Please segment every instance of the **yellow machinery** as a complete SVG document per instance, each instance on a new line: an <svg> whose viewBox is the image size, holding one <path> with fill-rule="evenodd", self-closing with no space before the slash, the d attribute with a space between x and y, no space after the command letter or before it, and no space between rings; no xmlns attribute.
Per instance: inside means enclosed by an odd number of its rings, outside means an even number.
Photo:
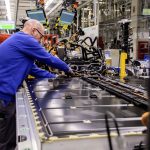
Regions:
<svg viewBox="0 0 150 150"><path fill-rule="evenodd" d="M122 79L126 77L127 76L126 71L126 65L127 53L123 52L121 52L120 61L120 78Z"/></svg>

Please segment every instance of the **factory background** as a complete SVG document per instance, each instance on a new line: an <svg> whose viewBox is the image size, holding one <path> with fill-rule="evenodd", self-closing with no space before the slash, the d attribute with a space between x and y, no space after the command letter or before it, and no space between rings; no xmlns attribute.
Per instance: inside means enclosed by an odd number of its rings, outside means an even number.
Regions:
<svg viewBox="0 0 150 150"><path fill-rule="evenodd" d="M37 79L30 75L26 79L21 87L16 94L16 122L17 126L16 133L17 144L16 149L21 150L89 150L148 150L150 145L149 130L149 92L150 35L150 0L0 0L0 44L12 35L22 30L25 22L31 19L35 19L41 22L45 28L45 34L41 41L41 44L47 52L64 61L73 69L74 76L67 76L64 72L60 71L38 61L34 61L38 67L58 75L57 79Z"/></svg>

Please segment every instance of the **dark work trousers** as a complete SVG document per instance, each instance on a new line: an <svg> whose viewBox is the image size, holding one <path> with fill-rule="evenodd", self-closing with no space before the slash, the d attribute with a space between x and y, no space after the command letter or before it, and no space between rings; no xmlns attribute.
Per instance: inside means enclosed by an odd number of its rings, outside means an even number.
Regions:
<svg viewBox="0 0 150 150"><path fill-rule="evenodd" d="M15 150L16 144L16 109L15 102L11 103L6 106L3 106L2 101L1 99L0 102L0 150Z"/></svg>

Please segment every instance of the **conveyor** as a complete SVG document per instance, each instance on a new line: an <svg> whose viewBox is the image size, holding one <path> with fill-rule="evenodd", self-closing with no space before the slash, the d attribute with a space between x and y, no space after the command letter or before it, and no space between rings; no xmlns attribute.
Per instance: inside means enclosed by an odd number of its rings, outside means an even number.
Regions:
<svg viewBox="0 0 150 150"><path fill-rule="evenodd" d="M130 84L126 84L118 81L117 80L113 80L102 76L97 79L93 79L93 77L87 77L89 78L82 77L83 80L85 80L90 83L98 86L105 90L118 96L132 103L137 106L143 107L143 108L147 109L149 104L148 101L148 96L146 88L148 87L143 86L143 88L140 88L136 85L135 87L135 79L134 82L132 82L130 80ZM143 80L144 82L144 79Z"/></svg>
<svg viewBox="0 0 150 150"><path fill-rule="evenodd" d="M134 145L138 144L142 141L145 141L145 136L142 132L146 129L141 124L140 120L140 116L146 111L141 108L137 107L133 104L123 99L111 94L105 90L95 85L93 85L85 81L80 78L66 78L62 79L57 79L53 80L47 79L39 79L29 80L24 83L24 87L17 94L16 105L17 103L17 124L18 146L19 150L27 149L38 150L92 150L90 149L99 150L103 150L101 149L109 150L109 146L107 136L105 121L105 115L108 111L114 114L118 123L120 133L124 136L123 143L126 143L126 150L133 149ZM120 146L123 146L123 144L119 145L117 144L123 142L118 142L117 137L116 129L112 119L109 116L109 122L113 144L115 150Z"/></svg>

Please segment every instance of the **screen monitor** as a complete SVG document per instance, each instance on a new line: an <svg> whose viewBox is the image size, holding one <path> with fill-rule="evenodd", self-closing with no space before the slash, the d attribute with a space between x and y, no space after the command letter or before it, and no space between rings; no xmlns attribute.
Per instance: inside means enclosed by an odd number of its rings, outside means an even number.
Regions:
<svg viewBox="0 0 150 150"><path fill-rule="evenodd" d="M26 10L27 15L30 19L34 19L39 21L44 24L46 23L46 16L44 10L40 8L40 9Z"/></svg>
<svg viewBox="0 0 150 150"><path fill-rule="evenodd" d="M148 9L143 9L143 15L145 15L150 16L150 8L146 8Z"/></svg>
<svg viewBox="0 0 150 150"><path fill-rule="evenodd" d="M15 21L0 21L0 29L3 30L14 30L16 28L15 25Z"/></svg>
<svg viewBox="0 0 150 150"><path fill-rule="evenodd" d="M75 14L74 12L69 12L66 10L62 10L60 17L60 22L61 24L65 24L70 25L73 21Z"/></svg>
<svg viewBox="0 0 150 150"><path fill-rule="evenodd" d="M150 14L150 1L148 0L147 1L145 0L144 3L142 14L143 15L148 16L149 18Z"/></svg>

